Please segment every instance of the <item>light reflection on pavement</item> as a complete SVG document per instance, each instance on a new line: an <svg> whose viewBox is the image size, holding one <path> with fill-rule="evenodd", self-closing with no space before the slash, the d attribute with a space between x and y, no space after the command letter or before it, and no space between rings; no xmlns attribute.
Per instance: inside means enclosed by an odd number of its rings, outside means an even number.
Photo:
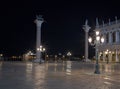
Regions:
<svg viewBox="0 0 120 89"><path fill-rule="evenodd" d="M0 89L120 89L120 64L118 63L110 63L108 64L104 63L100 63L100 70L101 74L94 74L95 66L95 65L96 64L92 63L76 62L66 61L68 62L56 63L58 62L52 63L46 63L40 64L28 62L0 62Z"/></svg>

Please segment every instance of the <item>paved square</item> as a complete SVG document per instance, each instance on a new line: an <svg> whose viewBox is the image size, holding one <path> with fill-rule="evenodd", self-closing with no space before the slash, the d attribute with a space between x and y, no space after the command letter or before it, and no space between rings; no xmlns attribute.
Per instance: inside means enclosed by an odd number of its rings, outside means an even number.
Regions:
<svg viewBox="0 0 120 89"><path fill-rule="evenodd" d="M100 63L100 70L101 74L94 74L95 66L95 64L93 63L74 62L67 61L68 62L60 63L46 63L42 64L27 62L0 62L0 89L120 89L120 64L118 63L110 63L108 64L104 63Z"/></svg>

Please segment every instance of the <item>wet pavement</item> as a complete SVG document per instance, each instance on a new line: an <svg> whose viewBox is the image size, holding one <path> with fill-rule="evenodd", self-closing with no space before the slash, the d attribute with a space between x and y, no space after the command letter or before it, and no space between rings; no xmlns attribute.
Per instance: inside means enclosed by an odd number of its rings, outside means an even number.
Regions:
<svg viewBox="0 0 120 89"><path fill-rule="evenodd" d="M94 63L90 63L76 62L66 61L68 62L60 63L45 63L41 64L28 62L0 62L0 89L120 89L120 63L110 63L108 64L104 63L100 63L100 70L101 74L94 74L95 69L95 65Z"/></svg>

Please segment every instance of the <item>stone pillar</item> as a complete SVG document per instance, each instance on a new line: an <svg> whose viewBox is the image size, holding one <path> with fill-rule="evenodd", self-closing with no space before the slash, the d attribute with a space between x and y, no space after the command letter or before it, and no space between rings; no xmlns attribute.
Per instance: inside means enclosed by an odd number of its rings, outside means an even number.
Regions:
<svg viewBox="0 0 120 89"><path fill-rule="evenodd" d="M102 44L106 44L106 34L103 35L104 39L104 43Z"/></svg>
<svg viewBox="0 0 120 89"><path fill-rule="evenodd" d="M118 54L118 50L116 48L115 58L117 63L118 61L119 63Z"/></svg>
<svg viewBox="0 0 120 89"><path fill-rule="evenodd" d="M119 39L120 41L119 37L119 33L120 32L116 31L116 43L119 43Z"/></svg>
<svg viewBox="0 0 120 89"><path fill-rule="evenodd" d="M112 41L112 34L113 33L109 32L109 42L111 45Z"/></svg>
<svg viewBox="0 0 120 89"><path fill-rule="evenodd" d="M41 15L37 16L36 15L36 20L35 21L37 29L36 36L37 34L36 39L36 62L41 62L41 53L40 49L41 41L41 26L44 20Z"/></svg>
<svg viewBox="0 0 120 89"><path fill-rule="evenodd" d="M112 60L112 53L110 51L108 57L109 58L109 62L113 61Z"/></svg>
<svg viewBox="0 0 120 89"><path fill-rule="evenodd" d="M88 33L91 27L89 27L88 22L88 20L86 20L85 25L84 24L83 28L85 32L85 61L89 61L88 56Z"/></svg>
<svg viewBox="0 0 120 89"><path fill-rule="evenodd" d="M105 62L106 54L105 56L105 51L103 51L103 62Z"/></svg>

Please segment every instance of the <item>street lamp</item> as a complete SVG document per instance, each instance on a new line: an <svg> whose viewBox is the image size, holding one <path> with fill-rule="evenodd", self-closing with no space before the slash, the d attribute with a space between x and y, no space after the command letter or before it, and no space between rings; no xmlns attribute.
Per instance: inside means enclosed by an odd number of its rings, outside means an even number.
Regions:
<svg viewBox="0 0 120 89"><path fill-rule="evenodd" d="M42 46L40 46L40 52L45 52L46 49Z"/></svg>
<svg viewBox="0 0 120 89"><path fill-rule="evenodd" d="M45 49L41 44L39 48L37 48L37 52L38 50L41 54L41 52L45 52L46 49ZM42 61L44 60L40 60L40 64ZM41 57L41 59L42 59L42 58Z"/></svg>
<svg viewBox="0 0 120 89"><path fill-rule="evenodd" d="M55 55L55 64L57 61L57 55Z"/></svg>
<svg viewBox="0 0 120 89"><path fill-rule="evenodd" d="M0 62L3 58L3 54L0 54Z"/></svg>
<svg viewBox="0 0 120 89"><path fill-rule="evenodd" d="M91 45L95 45L96 51L96 59L95 72L93 73L98 74L100 74L99 66L98 59L98 46L102 43L104 42L104 38L102 37L100 37L100 32L98 31L95 32L96 36L95 34L96 38L95 36L96 40L95 38L93 42L92 37L88 37L90 38L88 40Z"/></svg>
<svg viewBox="0 0 120 89"><path fill-rule="evenodd" d="M71 52L68 52L67 55L69 58L70 61L70 56L72 55Z"/></svg>

